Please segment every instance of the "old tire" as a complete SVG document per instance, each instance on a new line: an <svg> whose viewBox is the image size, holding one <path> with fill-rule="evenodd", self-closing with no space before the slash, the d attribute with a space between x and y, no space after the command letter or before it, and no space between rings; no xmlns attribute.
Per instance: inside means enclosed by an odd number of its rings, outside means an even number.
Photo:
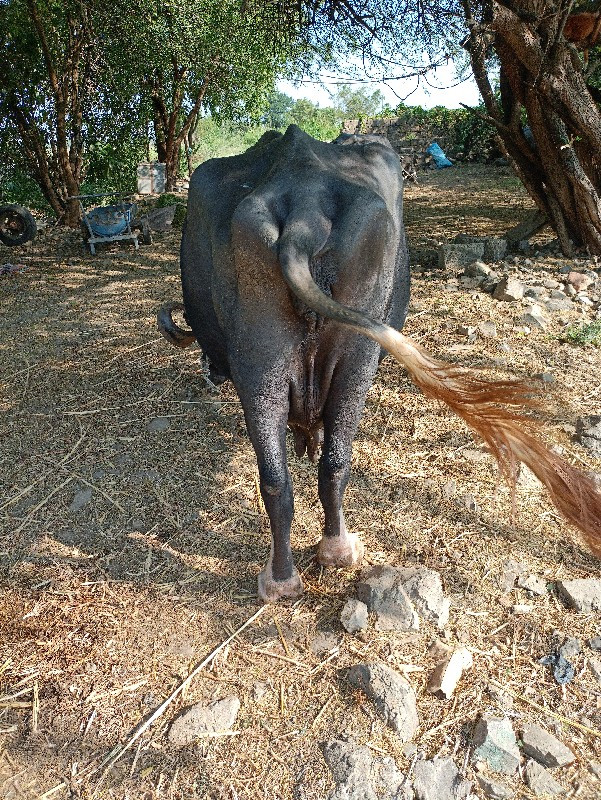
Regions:
<svg viewBox="0 0 601 800"><path fill-rule="evenodd" d="M35 237L37 230L37 226L34 218L28 210L18 205L9 204L0 206L0 240L6 245L10 247L23 244L31 240Z"/></svg>

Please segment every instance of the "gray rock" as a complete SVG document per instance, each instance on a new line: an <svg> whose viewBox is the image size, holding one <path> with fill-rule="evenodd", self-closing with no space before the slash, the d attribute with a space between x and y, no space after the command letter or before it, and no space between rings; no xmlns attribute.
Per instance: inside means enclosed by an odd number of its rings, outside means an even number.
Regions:
<svg viewBox="0 0 601 800"><path fill-rule="evenodd" d="M417 800L463 800L468 798L472 783L463 779L452 758L417 761L414 768L414 787Z"/></svg>
<svg viewBox="0 0 601 800"><path fill-rule="evenodd" d="M458 270L462 270L474 262L483 258L484 254L484 243L480 242L474 242L466 244L447 244L439 246L438 257L439 269Z"/></svg>
<svg viewBox="0 0 601 800"><path fill-rule="evenodd" d="M558 581L557 586L558 592L570 607L581 613L589 613L601 611L601 580L589 578L566 581Z"/></svg>
<svg viewBox="0 0 601 800"><path fill-rule="evenodd" d="M524 293L524 297L539 300L546 298L546 292L543 287L535 286L530 286L525 289Z"/></svg>
<svg viewBox="0 0 601 800"><path fill-rule="evenodd" d="M324 744L324 758L332 774L333 779L337 784L346 783L352 778L354 774L363 775L369 778L371 772L373 757L369 749L349 739L334 739Z"/></svg>
<svg viewBox="0 0 601 800"><path fill-rule="evenodd" d="M565 299L555 298L551 298L544 301L544 305L546 309L550 312L554 312L569 311L574 309L574 304L569 298L565 297Z"/></svg>
<svg viewBox="0 0 601 800"><path fill-rule="evenodd" d="M590 648L593 650L597 651L601 651L601 637L595 637L591 639L590 639L588 643Z"/></svg>
<svg viewBox="0 0 601 800"><path fill-rule="evenodd" d="M413 604L401 582L397 569L389 566L375 566L362 570L361 579L356 591L358 599L365 603L369 611L375 614L376 618L375 626L377 630L398 630L405 631L419 628L419 618Z"/></svg>
<svg viewBox="0 0 601 800"><path fill-rule="evenodd" d="M534 760L529 760L526 765L525 771L527 784L533 793L537 796L559 795L564 793L564 789L544 767Z"/></svg>
<svg viewBox="0 0 601 800"><path fill-rule="evenodd" d="M491 320L484 320L477 324L477 330L480 335L484 338L497 338L497 327L495 323Z"/></svg>
<svg viewBox="0 0 601 800"><path fill-rule="evenodd" d="M410 683L397 673L382 664L373 663L371 664L359 664L350 668L348 672L348 680L351 685L362 690L374 703L376 710L388 725L398 733L402 741L409 741L414 735L419 725L415 693Z"/></svg>
<svg viewBox="0 0 601 800"><path fill-rule="evenodd" d="M366 604L354 598L348 598L342 610L340 619L342 624L346 631L352 634L365 629L368 624L368 610Z"/></svg>
<svg viewBox="0 0 601 800"><path fill-rule="evenodd" d="M73 513L76 513L83 509L90 501L92 497L92 489L88 487L80 490L75 494L68 510Z"/></svg>
<svg viewBox="0 0 601 800"><path fill-rule="evenodd" d="M377 788L378 794L383 800L413 800L414 794L411 784L406 778L406 776L400 771L391 757L384 757L381 762L377 774L374 780Z"/></svg>
<svg viewBox="0 0 601 800"><path fill-rule="evenodd" d="M601 762L595 760L591 760L588 765L591 772L599 779L601 779Z"/></svg>
<svg viewBox="0 0 601 800"><path fill-rule="evenodd" d="M558 288L561 284L557 280L549 278L547 278L543 281L543 285L546 289L550 289L549 290Z"/></svg>
<svg viewBox="0 0 601 800"><path fill-rule="evenodd" d="M424 567L408 567L398 569L399 574L402 584L421 617L443 629L449 621L450 601L444 597L441 578L439 573Z"/></svg>
<svg viewBox="0 0 601 800"><path fill-rule="evenodd" d="M518 587L538 596L543 596L547 594L547 582L539 576L532 574L525 576L520 576L517 581Z"/></svg>
<svg viewBox="0 0 601 800"><path fill-rule="evenodd" d="M594 657L590 657L588 663L590 672L599 685L601 685L601 660Z"/></svg>
<svg viewBox="0 0 601 800"><path fill-rule="evenodd" d="M568 636L559 649L559 654L568 661L572 661L580 654L581 650L580 642L577 638Z"/></svg>
<svg viewBox="0 0 601 800"><path fill-rule="evenodd" d="M496 287L493 293L493 298L500 301L511 302L521 300L524 295L525 287L523 283L514 278L503 278Z"/></svg>
<svg viewBox="0 0 601 800"><path fill-rule="evenodd" d="M542 313L542 309L537 305L532 305L522 314L518 320L519 324L528 326L528 327L541 330L545 330L548 325L548 321Z"/></svg>
<svg viewBox="0 0 601 800"><path fill-rule="evenodd" d="M596 457L601 457L601 415L588 415L590 416L579 417L576 422L576 439Z"/></svg>
<svg viewBox="0 0 601 800"><path fill-rule="evenodd" d="M557 738L541 727L535 724L526 724L521 732L522 748L525 754L533 758L544 766L552 768L568 765L576 759L574 753Z"/></svg>
<svg viewBox="0 0 601 800"><path fill-rule="evenodd" d="M474 730L472 762L476 763L483 761L494 771L513 776L517 771L520 763L520 754L511 722L507 717L501 718L485 714L478 720Z"/></svg>
<svg viewBox="0 0 601 800"><path fill-rule="evenodd" d="M161 232L171 230L176 210L176 203L162 208L158 208L151 211L142 218L147 220L149 226L152 231Z"/></svg>
<svg viewBox="0 0 601 800"><path fill-rule="evenodd" d="M483 245L484 250L482 258L487 262L494 262L503 259L507 250L507 241L503 238L496 237L478 236L467 234L458 234L453 241L454 244L460 244L466 246Z"/></svg>
<svg viewBox="0 0 601 800"><path fill-rule="evenodd" d="M169 418L165 417L158 417L151 420L146 427L149 432L164 432L171 426L171 422Z"/></svg>
<svg viewBox="0 0 601 800"><path fill-rule="evenodd" d="M499 579L499 584L501 591L505 593L511 591L513 588L517 579L524 574L525 570L524 565L512 559L508 559L503 566L503 571Z"/></svg>
<svg viewBox="0 0 601 800"><path fill-rule="evenodd" d="M168 738L171 744L178 746L184 746L201 737L227 732L233 727L240 708L240 702L237 697L231 696L205 705L201 703L195 705L186 710L176 718L169 729Z"/></svg>
<svg viewBox="0 0 601 800"><path fill-rule="evenodd" d="M464 274L469 277L480 277L484 278L489 276L492 270L482 261L477 260L470 264L465 268Z"/></svg>
<svg viewBox="0 0 601 800"><path fill-rule="evenodd" d="M368 748L358 744L349 738L333 739L324 745L324 757L337 787L328 796L328 800L392 800L413 800L413 792L409 783L405 782L405 776L398 769L393 759L389 757L379 760L375 759Z"/></svg>
<svg viewBox="0 0 601 800"><path fill-rule="evenodd" d="M478 782L485 796L491 800L510 800L515 797L515 790L502 783L482 775L478 775Z"/></svg>

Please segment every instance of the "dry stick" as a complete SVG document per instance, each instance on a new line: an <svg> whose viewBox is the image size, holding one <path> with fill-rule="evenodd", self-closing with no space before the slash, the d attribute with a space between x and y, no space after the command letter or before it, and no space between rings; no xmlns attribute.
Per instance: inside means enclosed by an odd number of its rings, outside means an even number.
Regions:
<svg viewBox="0 0 601 800"><path fill-rule="evenodd" d="M491 684L505 692L517 700L525 703L549 716L554 718L570 727L574 727L601 740L601 731L598 730L569 719L521 695L514 692L505 686L495 681L491 681Z"/></svg>
<svg viewBox="0 0 601 800"><path fill-rule="evenodd" d="M159 718L178 695L187 687L194 677L212 661L224 648L265 611L268 606L264 605L206 657L203 661L199 663L154 712L150 717L138 726L125 744L115 746L99 765L87 774L88 778L105 768L105 772L112 767L152 724L155 720Z"/></svg>

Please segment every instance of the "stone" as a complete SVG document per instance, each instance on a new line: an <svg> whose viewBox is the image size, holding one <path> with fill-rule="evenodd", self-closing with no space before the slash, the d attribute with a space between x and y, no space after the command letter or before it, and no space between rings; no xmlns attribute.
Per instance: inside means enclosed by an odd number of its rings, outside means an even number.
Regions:
<svg viewBox="0 0 601 800"><path fill-rule="evenodd" d="M477 260L470 264L466 267L464 272L465 276L472 277L488 277L492 270L483 261Z"/></svg>
<svg viewBox="0 0 601 800"><path fill-rule="evenodd" d="M550 312L554 312L569 311L574 310L574 305L572 301L566 296L565 299L555 298L550 298L544 301L544 305L546 309Z"/></svg>
<svg viewBox="0 0 601 800"><path fill-rule="evenodd" d="M414 786L417 800L468 800L471 788L471 782L463 779L452 758L437 759L416 761L413 772Z"/></svg>
<svg viewBox="0 0 601 800"><path fill-rule="evenodd" d="M595 637L591 639L590 639L588 643L590 648L593 650L597 651L601 651L601 637Z"/></svg>
<svg viewBox="0 0 601 800"><path fill-rule="evenodd" d="M549 278L546 278L543 282L543 287L550 290L559 288L561 284L557 280Z"/></svg>
<svg viewBox="0 0 601 800"><path fill-rule="evenodd" d="M499 579L499 585L502 592L506 593L512 590L518 578L524 574L525 570L524 565L509 558L503 565L503 571Z"/></svg>
<svg viewBox="0 0 601 800"><path fill-rule="evenodd" d="M418 612L420 616L441 629L445 627L449 620L450 601L444 596L441 577L439 573L424 567L406 567L398 570L403 586Z"/></svg>
<svg viewBox="0 0 601 800"><path fill-rule="evenodd" d="M570 607L581 613L591 613L601 611L601 580L592 578L585 578L566 581L558 581L557 588L560 595L567 603Z"/></svg>
<svg viewBox="0 0 601 800"><path fill-rule="evenodd" d="M87 488L79 490L74 496L68 510L72 513L76 513L82 510L90 501L92 497L92 489L88 487Z"/></svg>
<svg viewBox="0 0 601 800"><path fill-rule="evenodd" d="M149 432L164 432L171 426L171 422L169 418L163 417L158 417L153 419L148 423L146 427Z"/></svg>
<svg viewBox="0 0 601 800"><path fill-rule="evenodd" d="M595 760L591 760L588 765L590 770L596 777L596 778L601 779L601 762Z"/></svg>
<svg viewBox="0 0 601 800"><path fill-rule="evenodd" d="M526 765L525 769L526 781L530 789L534 795L538 796L559 795L564 793L563 787L555 779L542 765L533 760L529 760Z"/></svg>
<svg viewBox="0 0 601 800"><path fill-rule="evenodd" d="M484 254L484 243L480 242L472 242L468 244L445 244L440 246L438 252L438 263L440 269L455 270L462 270L474 262L483 258Z"/></svg>
<svg viewBox="0 0 601 800"><path fill-rule="evenodd" d="M531 306L519 317L518 322L519 324L524 325L532 329L545 330L548 325L548 321L543 314L540 306L535 304Z"/></svg>
<svg viewBox="0 0 601 800"><path fill-rule="evenodd" d="M352 686L361 690L374 702L376 710L389 727L396 731L403 742L411 740L418 729L419 724L415 693L410 683L400 675L385 665L376 663L370 664L359 664L350 668L348 672L348 681Z"/></svg>
<svg viewBox="0 0 601 800"><path fill-rule="evenodd" d="M339 645L339 639L336 633L329 631L319 631L311 641L310 646L311 652L315 655L320 656L331 651Z"/></svg>
<svg viewBox="0 0 601 800"><path fill-rule="evenodd" d="M512 800L515 796L515 790L500 782L483 775L478 775L478 782L485 796L491 800Z"/></svg>
<svg viewBox="0 0 601 800"><path fill-rule="evenodd" d="M520 762L520 754L511 722L507 717L495 717L488 714L483 714L476 724L473 735L473 744L472 763L485 762L495 772L512 775L517 772Z"/></svg>
<svg viewBox="0 0 601 800"><path fill-rule="evenodd" d="M240 707L240 701L235 695L219 700L213 701L207 705L200 703L193 706L184 711L173 721L169 730L168 737L170 743L176 746L184 746L203 736L209 736L230 731L235 723Z"/></svg>
<svg viewBox="0 0 601 800"><path fill-rule="evenodd" d="M594 657L590 657L588 661L589 670L591 674L598 684L601 685L601 659Z"/></svg>
<svg viewBox="0 0 601 800"><path fill-rule="evenodd" d="M555 378L553 374L549 372L543 372L541 373L536 373L533 377L537 380L541 381L545 386L551 385L555 383Z"/></svg>
<svg viewBox="0 0 601 800"><path fill-rule="evenodd" d="M453 694L464 671L469 670L473 664L473 657L469 650L465 648L459 648L448 658L437 665L429 680L428 687L428 691L433 694L442 699L449 699Z"/></svg>
<svg viewBox="0 0 601 800"><path fill-rule="evenodd" d="M543 287L535 286L530 286L525 289L524 294L524 298L531 298L536 300L540 300L546 298L546 292Z"/></svg>
<svg viewBox="0 0 601 800"><path fill-rule="evenodd" d="M514 302L523 298L525 288L524 284L515 278L503 278L493 292L493 298L500 301L509 302Z"/></svg>
<svg viewBox="0 0 601 800"><path fill-rule="evenodd" d="M589 415L587 416L579 417L576 422L576 439L596 457L601 458L601 415Z"/></svg>
<svg viewBox="0 0 601 800"><path fill-rule="evenodd" d="M495 262L504 258L507 250L507 241L503 238L498 237L478 236L467 234L459 234L454 237L453 243L465 246L483 245L484 252L482 257L485 262Z"/></svg>
<svg viewBox="0 0 601 800"><path fill-rule="evenodd" d="M533 574L528 574L530 575L518 577L517 586L537 596L543 596L547 594L547 582L542 578Z"/></svg>
<svg viewBox="0 0 601 800"><path fill-rule="evenodd" d="M595 283L595 279L590 275L574 271L571 271L567 274L566 279L567 283L571 285L577 293L578 292L585 291L590 286Z"/></svg>
<svg viewBox="0 0 601 800"><path fill-rule="evenodd" d="M477 327L477 331L481 337L488 339L489 338L496 338L498 334L497 333L497 327L495 323L491 320L485 320L478 323Z"/></svg>
<svg viewBox="0 0 601 800"><path fill-rule="evenodd" d="M414 606L401 582L397 569L386 565L365 568L361 573L361 578L356 590L357 596L376 617L375 626L377 630L398 630L403 631L419 629L419 618Z"/></svg>
<svg viewBox="0 0 601 800"><path fill-rule="evenodd" d="M368 622L368 610L366 604L361 601L354 598L348 598L342 610L340 619L343 626L347 632L352 634L367 628Z"/></svg>
<svg viewBox="0 0 601 800"><path fill-rule="evenodd" d="M537 724L529 723L524 726L521 733L522 749L524 753L534 759L545 767L551 768L564 766L573 762L576 757L572 751L557 738Z"/></svg>
<svg viewBox="0 0 601 800"><path fill-rule="evenodd" d="M559 654L568 661L572 661L580 654L581 650L580 642L577 638L568 636L560 647L559 650Z"/></svg>

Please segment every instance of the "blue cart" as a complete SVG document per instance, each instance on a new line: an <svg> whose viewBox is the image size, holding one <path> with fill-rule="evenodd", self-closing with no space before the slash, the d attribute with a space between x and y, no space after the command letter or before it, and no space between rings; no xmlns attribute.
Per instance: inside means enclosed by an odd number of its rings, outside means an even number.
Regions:
<svg viewBox="0 0 601 800"><path fill-rule="evenodd" d="M130 195L124 196L120 193L109 193L107 194L84 195L73 196L67 199L78 200L82 215L82 228L85 240L89 246L92 254L96 252L95 248L96 244L127 240L134 241L136 251L139 247L138 237L139 232L131 227L136 214L136 204L130 200L126 200ZM108 205L86 208L86 204L90 201L110 197L115 198L115 203ZM142 233L145 242L149 233L142 228Z"/></svg>

